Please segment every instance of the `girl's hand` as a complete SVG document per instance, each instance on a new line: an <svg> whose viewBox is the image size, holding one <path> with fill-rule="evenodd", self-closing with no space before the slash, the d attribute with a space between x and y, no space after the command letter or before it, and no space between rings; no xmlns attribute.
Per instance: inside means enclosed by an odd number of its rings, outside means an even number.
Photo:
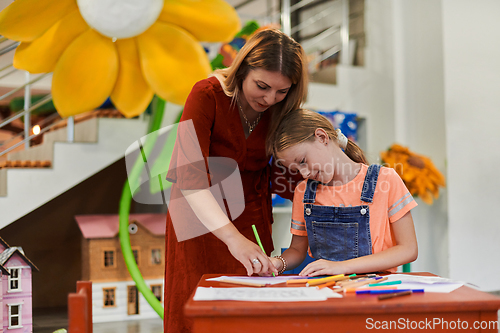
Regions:
<svg viewBox="0 0 500 333"><path fill-rule="evenodd" d="M299 276L310 276L331 275L344 274L348 273L345 266L345 262L328 261L330 260L319 259L309 264L300 272Z"/></svg>
<svg viewBox="0 0 500 333"><path fill-rule="evenodd" d="M269 259L276 270L277 271L263 271L258 275L263 276L271 276L273 272L274 272L276 276L278 275L277 272L282 269L282 265L283 265L282 261L276 258L270 257L269 258Z"/></svg>
<svg viewBox="0 0 500 333"><path fill-rule="evenodd" d="M255 274L263 274L268 272L277 274L278 272L273 264L267 256L263 252L258 245L247 239L243 235L239 234L241 236L227 243L229 251L237 260L241 262L246 269L248 276Z"/></svg>

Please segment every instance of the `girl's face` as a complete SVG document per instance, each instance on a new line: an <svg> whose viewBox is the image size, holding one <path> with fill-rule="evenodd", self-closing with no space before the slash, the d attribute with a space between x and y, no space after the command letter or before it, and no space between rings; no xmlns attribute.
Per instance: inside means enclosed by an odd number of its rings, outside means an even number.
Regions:
<svg viewBox="0 0 500 333"><path fill-rule="evenodd" d="M262 69L252 69L247 75L242 84L242 104L248 104L255 112L263 112L273 105L282 101L286 96L292 84L291 80L278 72L273 72Z"/></svg>
<svg viewBox="0 0 500 333"><path fill-rule="evenodd" d="M278 155L278 160L281 164L289 169L293 173L297 172L301 174L303 178L308 179L316 180L324 184L332 183L335 172L335 152L337 147L329 138L326 132L321 129L317 129L314 136L314 141L308 141L294 145L282 151Z"/></svg>

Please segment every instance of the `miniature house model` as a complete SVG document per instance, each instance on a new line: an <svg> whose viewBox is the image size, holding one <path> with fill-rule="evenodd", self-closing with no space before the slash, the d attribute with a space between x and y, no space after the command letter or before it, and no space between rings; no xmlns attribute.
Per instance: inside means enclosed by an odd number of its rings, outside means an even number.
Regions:
<svg viewBox="0 0 500 333"><path fill-rule="evenodd" d="M21 247L11 247L0 237L0 298L0 304L2 311L0 318L0 327L2 327L2 332L22 333L29 332L33 332L32 309L32 269L39 270L25 255Z"/></svg>
<svg viewBox="0 0 500 333"><path fill-rule="evenodd" d="M82 280L92 281L93 323L104 322L157 318L158 316L137 289L134 282L130 276L123 258L118 234L119 222L118 215L82 215L74 217L82 233ZM145 281L159 300L163 302L164 253L165 245L165 234L166 214L131 214L129 228L131 244L135 259Z"/></svg>

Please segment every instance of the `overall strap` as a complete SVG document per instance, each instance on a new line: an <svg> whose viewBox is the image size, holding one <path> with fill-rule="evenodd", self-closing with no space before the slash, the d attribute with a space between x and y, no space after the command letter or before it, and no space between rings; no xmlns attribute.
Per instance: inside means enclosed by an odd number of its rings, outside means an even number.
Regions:
<svg viewBox="0 0 500 333"><path fill-rule="evenodd" d="M369 166L365 178L361 195L360 199L364 202L371 203L372 203L375 190L378 178L381 165L374 164Z"/></svg>
<svg viewBox="0 0 500 333"><path fill-rule="evenodd" d="M307 181L306 190L304 194L303 203L308 204L313 204L315 201L317 187L319 182L309 179Z"/></svg>

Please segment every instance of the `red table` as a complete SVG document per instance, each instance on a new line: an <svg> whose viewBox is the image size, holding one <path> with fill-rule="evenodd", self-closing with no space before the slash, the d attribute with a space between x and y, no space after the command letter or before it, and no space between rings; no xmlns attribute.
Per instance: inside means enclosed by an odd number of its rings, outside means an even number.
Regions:
<svg viewBox="0 0 500 333"><path fill-rule="evenodd" d="M498 313L500 306L500 298L487 293L464 286L450 293L426 293L394 298L383 301L372 295L344 294L344 298L336 298L314 302L255 302L233 301L194 301L192 294L185 306L185 315L194 319L194 333L221 333L268 332L307 333L335 332L394 331L402 332L415 330L434 332L438 331L499 332ZM223 283L205 280L219 275L203 275L198 285L204 287L239 287ZM412 273L423 275L433 275L429 273Z"/></svg>

